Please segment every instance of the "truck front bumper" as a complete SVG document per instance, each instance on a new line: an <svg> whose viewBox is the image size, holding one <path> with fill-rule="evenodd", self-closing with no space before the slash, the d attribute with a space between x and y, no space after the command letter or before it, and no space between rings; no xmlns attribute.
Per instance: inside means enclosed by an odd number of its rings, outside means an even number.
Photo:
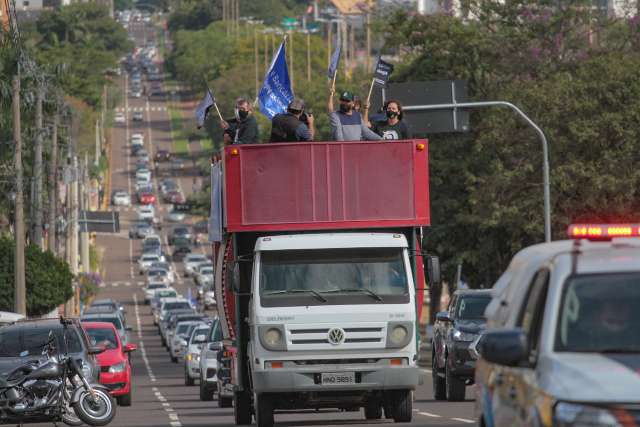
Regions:
<svg viewBox="0 0 640 427"><path fill-rule="evenodd" d="M355 391L400 390L413 390L419 385L421 372L417 366L389 366L385 367L377 366L353 366L345 367L333 365L316 365L311 367L289 369L285 368L276 369L256 370L252 373L254 390L259 393L268 392L309 392L340 391ZM349 384L334 384L330 385L321 383L322 373L340 373L343 372L354 372L356 381Z"/></svg>

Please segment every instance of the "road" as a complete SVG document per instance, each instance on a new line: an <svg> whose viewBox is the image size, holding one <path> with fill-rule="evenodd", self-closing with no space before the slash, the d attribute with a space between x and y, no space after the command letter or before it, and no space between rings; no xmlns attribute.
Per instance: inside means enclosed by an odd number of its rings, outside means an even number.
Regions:
<svg viewBox="0 0 640 427"><path fill-rule="evenodd" d="M119 407L117 417L111 425L129 427L234 426L233 410L217 408L216 403L199 401L198 386L184 386L183 365L172 363L166 350L162 347L148 307L143 305L142 276L138 275L134 263L140 251L140 241L127 239L128 224L136 217L135 205L131 208L120 208L122 232L118 235L99 234L97 240L98 245L104 249L104 260L106 272L105 283L99 290L99 297L115 298L126 306L128 324L133 326L131 340L139 346L132 356L133 382L133 405L129 407ZM166 108L166 99L158 97L148 101L144 98L135 99L127 97L120 109L128 110L126 124L116 126L113 130L111 161L112 169L112 188L121 188L133 193L133 173L134 161L129 154L128 139L133 132L145 133L145 146L153 157L154 149L171 149L171 138L169 118ZM473 424L473 401L455 403L434 401L431 390L430 371L425 369L425 384L419 387L415 394L413 426L460 426ZM375 423L365 422L362 412L322 411L318 413L312 412L276 413L276 424L286 426L376 425L393 422L384 419ZM138 41L149 36L150 32L144 28L142 23L134 23L131 30ZM184 296L193 283L179 275L180 279L175 286ZM185 193L189 193L193 185L193 177L180 176L180 182ZM130 119L132 111L144 111L144 121L132 123ZM168 206L158 202L157 210L162 214L166 213ZM166 243L167 224L163 222L162 233ZM127 76L123 75L121 83L126 89ZM182 272L182 264L176 266L178 272ZM472 391L468 387L467 396L472 397ZM200 250L210 252L209 247Z"/></svg>

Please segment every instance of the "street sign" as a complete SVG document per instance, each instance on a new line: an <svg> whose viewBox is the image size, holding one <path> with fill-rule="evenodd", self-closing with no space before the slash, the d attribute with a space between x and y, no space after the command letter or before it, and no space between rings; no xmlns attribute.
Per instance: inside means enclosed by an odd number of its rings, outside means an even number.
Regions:
<svg viewBox="0 0 640 427"><path fill-rule="evenodd" d="M461 80L447 81L388 83L387 89L375 87L371 99L371 110L370 117L374 121L377 112L381 111L385 100L396 99L402 103L403 108L414 105L428 105L462 103L467 101L467 88L466 81ZM419 111L404 111L403 120L409 125L414 136L419 136L436 133L469 132L469 111L461 109L441 109L443 110Z"/></svg>
<svg viewBox="0 0 640 427"><path fill-rule="evenodd" d="M111 211L80 211L78 222L80 232L91 232L114 233L120 233L119 214L120 213Z"/></svg>
<svg viewBox="0 0 640 427"><path fill-rule="evenodd" d="M287 30L291 30L298 26L299 24L297 18L293 17L284 17L281 22L281 26L283 27Z"/></svg>

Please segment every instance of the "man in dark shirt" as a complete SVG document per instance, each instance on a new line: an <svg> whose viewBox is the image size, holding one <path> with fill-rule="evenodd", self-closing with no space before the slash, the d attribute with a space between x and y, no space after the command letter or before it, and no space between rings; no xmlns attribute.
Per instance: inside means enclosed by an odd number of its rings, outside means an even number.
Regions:
<svg viewBox="0 0 640 427"><path fill-rule="evenodd" d="M272 129L270 142L285 142L312 141L315 133L314 122L314 118L310 113L306 113L308 126L301 120L305 107L304 103L300 98L295 98L289 103L287 112L275 115L272 120Z"/></svg>
<svg viewBox="0 0 640 427"><path fill-rule="evenodd" d="M399 101L395 100L390 100L385 102L384 109L387 119L383 121L374 122L372 128L375 133L379 135L385 140L393 140L410 139L411 135L408 126L402 119L403 118L402 107Z"/></svg>
<svg viewBox="0 0 640 427"><path fill-rule="evenodd" d="M236 101L235 118L228 121L221 121L221 126L224 130L224 139L225 145L234 144L255 144L259 142L259 137L257 121L252 113L252 105L245 99L241 98Z"/></svg>

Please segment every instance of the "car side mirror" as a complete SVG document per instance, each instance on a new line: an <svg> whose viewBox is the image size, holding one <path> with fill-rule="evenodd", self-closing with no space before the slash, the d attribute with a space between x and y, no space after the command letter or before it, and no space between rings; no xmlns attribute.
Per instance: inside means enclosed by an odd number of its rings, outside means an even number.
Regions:
<svg viewBox="0 0 640 427"><path fill-rule="evenodd" d="M211 351L221 351L223 348L223 343L221 342L212 342L208 344L208 349Z"/></svg>
<svg viewBox="0 0 640 427"><path fill-rule="evenodd" d="M429 283L429 286L434 287L439 286L441 281L441 272L439 258L436 256L426 255L426 264Z"/></svg>
<svg viewBox="0 0 640 427"><path fill-rule="evenodd" d="M137 350L137 345L130 343L129 343L125 345L123 351L126 353L132 352Z"/></svg>
<svg viewBox="0 0 640 427"><path fill-rule="evenodd" d="M205 342L206 340L206 335L198 335L194 337L194 339L195 343L200 344Z"/></svg>
<svg viewBox="0 0 640 427"><path fill-rule="evenodd" d="M441 311L436 314L436 321L446 322L450 322L451 320L450 316L448 311Z"/></svg>
<svg viewBox="0 0 640 427"><path fill-rule="evenodd" d="M517 366L527 359L528 353L528 349L526 335L521 329L501 329L484 332L477 345L478 353L489 362L507 366Z"/></svg>
<svg viewBox="0 0 640 427"><path fill-rule="evenodd" d="M104 352L105 351L105 347L103 346L92 346L88 348L88 354L92 355L96 355Z"/></svg>

